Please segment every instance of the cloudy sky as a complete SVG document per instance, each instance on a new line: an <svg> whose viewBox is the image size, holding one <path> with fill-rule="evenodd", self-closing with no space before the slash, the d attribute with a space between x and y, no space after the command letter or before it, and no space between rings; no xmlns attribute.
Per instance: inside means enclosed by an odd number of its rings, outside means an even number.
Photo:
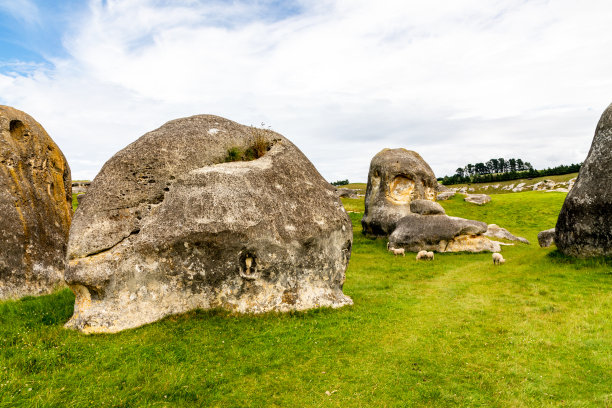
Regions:
<svg viewBox="0 0 612 408"><path fill-rule="evenodd" d="M384 147L402 147L419 152L439 176L453 173L457 167L497 157L519 157L540 168L585 160L599 116L612 101L612 5L609 0L540 0L365 0L90 0L0 0L0 102L28 112L45 127L69 160L74 179L92 179L107 159L138 137L172 119L202 113L216 114L247 125L264 123L296 143L328 180L366 181L370 158Z"/></svg>

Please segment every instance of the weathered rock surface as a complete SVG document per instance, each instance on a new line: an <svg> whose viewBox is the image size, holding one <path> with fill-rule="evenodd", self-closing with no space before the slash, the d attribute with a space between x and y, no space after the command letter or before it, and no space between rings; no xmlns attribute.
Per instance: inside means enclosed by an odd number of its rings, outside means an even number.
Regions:
<svg viewBox="0 0 612 408"><path fill-rule="evenodd" d="M479 205L483 205L491 201L491 197L489 195L483 194L468 194L464 199L464 201L475 204Z"/></svg>
<svg viewBox="0 0 612 408"><path fill-rule="evenodd" d="M490 240L483 235L487 230L487 224L477 221L468 220L456 217L450 217L446 215L430 215L408 214L399 221L396 228L389 238L390 247L403 248L407 251L416 252L421 250L443 252L458 252L462 251L473 252L480 252L484 251L497 252L501 250L499 243Z"/></svg>
<svg viewBox="0 0 612 408"><path fill-rule="evenodd" d="M341 292L352 245L351 222L332 186L324 180L306 157L286 138L272 131L251 128L216 116L201 115L171 121L138 139L110 159L92 183L73 220L69 248L70 267L65 279L76 295L74 314L66 326L86 332L114 332L151 322L168 315L198 308L224 308L232 311L256 313L270 311L300 310L322 306L339 307L353 302ZM263 139L265 155L251 161L224 162L230 149L246 151L262 144Z"/></svg>
<svg viewBox="0 0 612 408"><path fill-rule="evenodd" d="M402 148L396 149L384 149L372 158L369 172L365 200L365 210L362 225L364 234L374 236L388 236L394 229L399 220L410 213L410 204L413 200L420 199L435 201L438 183L432 170L419 154Z"/></svg>
<svg viewBox="0 0 612 408"><path fill-rule="evenodd" d="M527 239L522 237L518 237L512 234L506 229L499 226L495 224L488 224L487 230L484 234L485 236L490 237L509 240L514 241L518 241L527 244L531 244Z"/></svg>
<svg viewBox="0 0 612 408"><path fill-rule="evenodd" d="M555 242L558 249L565 254L578 257L586 257L612 255L612 103L603 113L597 126L592 144L589 153L580 170L576 181L566 198L556 224Z"/></svg>
<svg viewBox="0 0 612 408"><path fill-rule="evenodd" d="M446 191L444 192L439 192L437 195L437 201L442 201L447 200L453 197L456 193L453 191Z"/></svg>
<svg viewBox="0 0 612 408"><path fill-rule="evenodd" d="M410 205L410 209L411 213L419 214L424 215L429 215L446 214L444 209L439 203L432 201L419 199L411 202Z"/></svg>
<svg viewBox="0 0 612 408"><path fill-rule="evenodd" d="M545 230L538 233L538 242L540 247L549 247L556 242L554 242L555 234L555 228L550 228L552 229Z"/></svg>
<svg viewBox="0 0 612 408"><path fill-rule="evenodd" d="M63 277L66 266L66 250L72 213L71 180L70 169L63 154L39 123L25 113L10 107L0 105L0 215L0 240L2 244L0 252L0 299L15 298L27 295L36 295L48 293L63 284Z"/></svg>

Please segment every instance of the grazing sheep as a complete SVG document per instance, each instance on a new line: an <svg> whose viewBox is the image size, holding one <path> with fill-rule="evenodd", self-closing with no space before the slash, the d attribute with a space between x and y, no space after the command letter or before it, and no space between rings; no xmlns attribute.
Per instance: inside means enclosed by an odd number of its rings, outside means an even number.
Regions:
<svg viewBox="0 0 612 408"><path fill-rule="evenodd" d="M493 263L496 264L503 264L505 263L505 259L503 257L500 253L493 253L492 255Z"/></svg>
<svg viewBox="0 0 612 408"><path fill-rule="evenodd" d="M421 259L425 259L425 260L429 259L429 255L427 251L419 251L419 253L417 255L417 261Z"/></svg>
<svg viewBox="0 0 612 408"><path fill-rule="evenodd" d="M387 243L387 247L388 251L391 251L396 256L400 254L403 256L405 256L405 249L403 248L398 248L390 247L390 243Z"/></svg>
<svg viewBox="0 0 612 408"><path fill-rule="evenodd" d="M430 251L428 252L427 253L427 258L430 260L434 260L434 252Z"/></svg>

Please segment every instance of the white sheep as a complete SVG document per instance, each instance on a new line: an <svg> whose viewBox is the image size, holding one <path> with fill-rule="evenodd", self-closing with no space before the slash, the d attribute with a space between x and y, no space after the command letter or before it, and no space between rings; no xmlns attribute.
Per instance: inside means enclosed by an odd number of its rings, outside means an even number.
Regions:
<svg viewBox="0 0 612 408"><path fill-rule="evenodd" d="M500 253L493 253L492 255L493 263L496 264L503 264L505 263L505 259L503 257Z"/></svg>
<svg viewBox="0 0 612 408"><path fill-rule="evenodd" d="M403 256L405 256L405 249L403 248L398 248L390 247L390 243L388 241L387 246L388 251L391 251L396 256L400 254Z"/></svg>
<svg viewBox="0 0 612 408"><path fill-rule="evenodd" d="M434 253L435 252L422 250L417 253L416 260L434 260Z"/></svg>

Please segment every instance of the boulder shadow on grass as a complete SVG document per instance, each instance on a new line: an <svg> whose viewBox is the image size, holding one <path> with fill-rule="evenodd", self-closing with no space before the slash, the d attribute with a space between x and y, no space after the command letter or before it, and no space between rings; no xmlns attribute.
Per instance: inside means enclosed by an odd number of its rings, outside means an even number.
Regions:
<svg viewBox="0 0 612 408"><path fill-rule="evenodd" d="M570 264L575 266L579 268L592 268L605 266L612 267L612 256L603 256L588 258L578 258L566 255L557 249L556 249L547 254L547 257L553 262L559 264ZM612 274L612 269L608 273Z"/></svg>

